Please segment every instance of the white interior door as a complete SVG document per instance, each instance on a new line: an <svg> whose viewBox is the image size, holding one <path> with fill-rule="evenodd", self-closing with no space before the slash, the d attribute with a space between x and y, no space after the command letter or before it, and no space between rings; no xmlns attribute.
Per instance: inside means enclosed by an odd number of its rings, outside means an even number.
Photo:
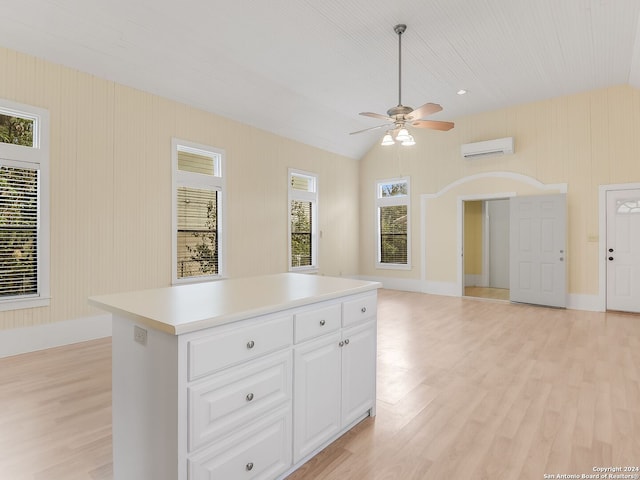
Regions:
<svg viewBox="0 0 640 480"><path fill-rule="evenodd" d="M634 312L640 312L640 189L618 190L607 191L607 236L606 240L607 256L607 309Z"/></svg>
<svg viewBox="0 0 640 480"><path fill-rule="evenodd" d="M553 194L555 195L519 196L510 198L510 301L558 307L566 307L566 194Z"/></svg>
<svg viewBox="0 0 640 480"><path fill-rule="evenodd" d="M509 199L503 199L501 200L491 200L486 202L488 215L489 233L489 286L495 288L509 289L509 243L510 239L509 228Z"/></svg>

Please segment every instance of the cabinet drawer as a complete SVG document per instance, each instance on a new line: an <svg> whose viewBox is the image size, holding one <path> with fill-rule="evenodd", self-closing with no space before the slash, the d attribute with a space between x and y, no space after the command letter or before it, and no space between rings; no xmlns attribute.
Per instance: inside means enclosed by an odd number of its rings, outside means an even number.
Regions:
<svg viewBox="0 0 640 480"><path fill-rule="evenodd" d="M251 429L247 429L239 434L218 443L200 454L188 459L188 480L237 479L266 480L274 478L291 466L291 416L290 411L273 416Z"/></svg>
<svg viewBox="0 0 640 480"><path fill-rule="evenodd" d="M294 337L296 343L328 333L339 329L341 325L341 304L335 304L314 310L295 314L294 319Z"/></svg>
<svg viewBox="0 0 640 480"><path fill-rule="evenodd" d="M368 295L359 297L349 300L343 302L343 326L351 325L370 318L375 317L377 309L377 297L374 293Z"/></svg>
<svg viewBox="0 0 640 480"><path fill-rule="evenodd" d="M242 366L232 368L211 376L188 389L189 407L189 450L192 451L215 439L245 426L271 410L283 405L290 405L291 397L291 389L292 355L289 351L274 354Z"/></svg>
<svg viewBox="0 0 640 480"><path fill-rule="evenodd" d="M238 327L221 328L214 334L193 339L188 342L189 380L193 380L214 372L220 369L246 361L292 344L293 336L293 323L291 315L268 319L258 318L245 323Z"/></svg>

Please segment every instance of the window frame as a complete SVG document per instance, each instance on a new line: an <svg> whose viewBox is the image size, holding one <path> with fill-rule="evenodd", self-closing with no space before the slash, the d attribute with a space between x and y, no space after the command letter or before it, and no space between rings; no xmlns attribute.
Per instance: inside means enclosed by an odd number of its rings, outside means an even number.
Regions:
<svg viewBox="0 0 640 480"><path fill-rule="evenodd" d="M400 270L411 270L412 266L411 259L411 189L409 176L405 176L375 181L375 208L376 242L376 255L375 268L379 269ZM381 220L380 215L381 211L381 207L396 206L403 206L407 206L407 263L386 263L381 262L382 255L381 234ZM383 185L393 184L394 183L406 183L407 187L407 195L392 197L382 197L381 193Z"/></svg>
<svg viewBox="0 0 640 480"><path fill-rule="evenodd" d="M291 272L316 272L319 270L318 259L318 242L319 238L318 229L318 193L319 189L318 182L318 175L314 173L297 169L289 168L287 177L288 193L287 210L288 246L287 250L288 254L288 270ZM302 201L311 203L311 265L307 266L293 266L292 255L291 206L292 201ZM292 176L306 177L313 180L314 192L306 192L292 188Z"/></svg>
<svg viewBox="0 0 640 480"><path fill-rule="evenodd" d="M176 138L172 138L172 285L197 283L222 279L226 277L226 178L225 151L222 149ZM178 244L178 216L177 199L179 187L187 187L211 190L219 193L219 203L216 211L218 232L217 236L218 248L218 273L178 278L177 252ZM178 170L178 152L180 147L200 152L213 154L220 156L219 175L210 175Z"/></svg>
<svg viewBox="0 0 640 480"><path fill-rule="evenodd" d="M0 300L0 311L6 311L48 306L51 298L50 285L50 263L51 259L50 244L50 146L50 119L49 112L44 109L14 102L0 98L0 114L11 115L33 120L33 147L28 147L0 142L0 164L17 168L32 169L38 171L38 203L37 236L37 293L15 296Z"/></svg>

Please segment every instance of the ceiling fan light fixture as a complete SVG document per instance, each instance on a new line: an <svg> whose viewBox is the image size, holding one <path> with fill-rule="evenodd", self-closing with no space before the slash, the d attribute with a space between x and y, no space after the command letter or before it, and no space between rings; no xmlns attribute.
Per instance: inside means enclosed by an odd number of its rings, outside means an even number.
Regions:
<svg viewBox="0 0 640 480"><path fill-rule="evenodd" d="M409 134L407 129L403 127L398 131L398 133L396 136L396 141L404 142L405 141L409 140L410 138L412 139L411 135Z"/></svg>
<svg viewBox="0 0 640 480"><path fill-rule="evenodd" d="M404 23L393 26L398 38L398 105L388 109L386 115L370 112L360 112L360 115L384 120L390 123L380 125L349 133L352 135L382 128L387 129L380 145L388 146L398 142L406 146L415 145L415 141L404 125L419 128L426 128L447 131L454 127L453 122L429 121L423 119L427 116L443 110L439 104L431 103L426 103L416 109L402 104L402 36L405 32L407 27ZM463 89L457 93L462 94Z"/></svg>
<svg viewBox="0 0 640 480"><path fill-rule="evenodd" d="M390 133L388 131L383 138L381 144L383 146L387 146L394 145L395 143Z"/></svg>
<svg viewBox="0 0 640 480"><path fill-rule="evenodd" d="M404 146L412 146L416 144L416 143L412 135L409 134L407 139L403 141L402 141L401 145Z"/></svg>

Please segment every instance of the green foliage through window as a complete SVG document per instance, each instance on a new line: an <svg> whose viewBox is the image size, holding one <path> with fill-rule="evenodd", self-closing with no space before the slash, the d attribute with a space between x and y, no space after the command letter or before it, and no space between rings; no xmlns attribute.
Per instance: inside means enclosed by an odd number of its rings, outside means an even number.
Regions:
<svg viewBox="0 0 640 480"><path fill-rule="evenodd" d="M33 120L4 114L0 113L0 142L5 143L31 147L33 147L33 132L34 122Z"/></svg>

